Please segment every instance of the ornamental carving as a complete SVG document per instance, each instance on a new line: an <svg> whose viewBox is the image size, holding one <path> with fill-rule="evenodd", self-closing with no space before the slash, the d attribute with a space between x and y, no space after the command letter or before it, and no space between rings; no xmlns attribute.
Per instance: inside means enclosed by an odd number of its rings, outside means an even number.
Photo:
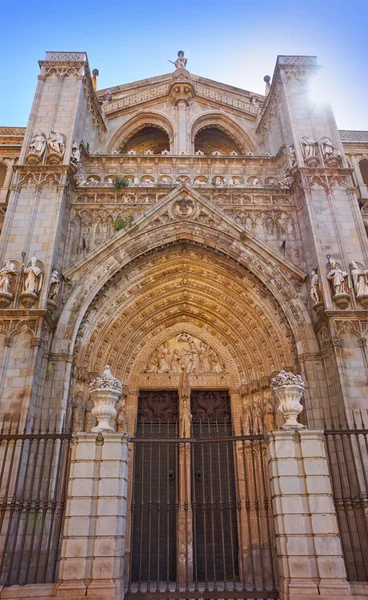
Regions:
<svg viewBox="0 0 368 600"><path fill-rule="evenodd" d="M175 337L171 338L156 348L149 358L145 371L147 373L156 373L160 374L169 373L182 373L183 369L187 373L222 373L224 370L224 366L217 352L205 342L185 332L183 332Z"/></svg>
<svg viewBox="0 0 368 600"><path fill-rule="evenodd" d="M284 371L286 370L281 370L276 377L271 378L271 388L274 389L281 386L290 385L296 385L304 387L304 383L303 379L301 375L290 372Z"/></svg>
<svg viewBox="0 0 368 600"><path fill-rule="evenodd" d="M102 376L98 376L91 382L89 390L91 392L102 389L107 390L112 390L120 393L121 396L122 392L122 386L121 382L112 375L111 370L109 365L105 365Z"/></svg>

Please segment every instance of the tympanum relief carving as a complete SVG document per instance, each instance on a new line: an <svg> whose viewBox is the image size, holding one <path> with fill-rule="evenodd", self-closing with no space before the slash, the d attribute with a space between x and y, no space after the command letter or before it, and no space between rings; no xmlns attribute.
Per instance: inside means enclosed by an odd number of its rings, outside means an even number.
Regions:
<svg viewBox="0 0 368 600"><path fill-rule="evenodd" d="M160 345L154 350L149 359L146 366L145 372L162 374L169 373L182 373L183 369L186 373L222 373L224 370L224 366L217 352L205 342L185 332L183 332L171 338Z"/></svg>

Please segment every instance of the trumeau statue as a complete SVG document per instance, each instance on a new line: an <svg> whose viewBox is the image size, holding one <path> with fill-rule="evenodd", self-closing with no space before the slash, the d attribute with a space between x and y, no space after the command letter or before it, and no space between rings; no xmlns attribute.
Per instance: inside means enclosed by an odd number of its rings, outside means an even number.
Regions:
<svg viewBox="0 0 368 600"><path fill-rule="evenodd" d="M32 293L38 295L40 291L42 286L43 276L41 269L37 265L37 258L32 256L30 265L24 269L24 292Z"/></svg>
<svg viewBox="0 0 368 600"><path fill-rule="evenodd" d="M45 137L43 133L39 131L36 134L32 139L31 143L29 144L29 148L27 154L28 155L34 155L38 157L39 158L41 158L45 150L46 146L46 141Z"/></svg>
<svg viewBox="0 0 368 600"><path fill-rule="evenodd" d="M192 415L190 409L188 405L187 400L183 400L182 407L180 413L180 438L191 438L191 427Z"/></svg>
<svg viewBox="0 0 368 600"><path fill-rule="evenodd" d="M0 292L11 294L13 293L13 283L14 279L17 275L17 271L14 264L10 261L7 261L6 265L0 269Z"/></svg>
<svg viewBox="0 0 368 600"><path fill-rule="evenodd" d="M356 262L350 261L351 271L353 282L354 290L358 299L362 296L368 296L368 270L362 269L358 266Z"/></svg>
<svg viewBox="0 0 368 600"><path fill-rule="evenodd" d="M310 295L314 303L319 303L322 301L319 282L319 276L316 270L313 269L311 273L311 280Z"/></svg>
<svg viewBox="0 0 368 600"><path fill-rule="evenodd" d="M336 261L330 257L329 263L330 261L331 269L327 275L328 280L330 280L332 284L334 291L334 295L347 294L349 293L348 284L348 273L342 270L336 265Z"/></svg>
<svg viewBox="0 0 368 600"><path fill-rule="evenodd" d="M52 131L49 135L47 140L49 149L52 152L60 156L61 157L64 155L65 151L65 146L64 137L62 134Z"/></svg>

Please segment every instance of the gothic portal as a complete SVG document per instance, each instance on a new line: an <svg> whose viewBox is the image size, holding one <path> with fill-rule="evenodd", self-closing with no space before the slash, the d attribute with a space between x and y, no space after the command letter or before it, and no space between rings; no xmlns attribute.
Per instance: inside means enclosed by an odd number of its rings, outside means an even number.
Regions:
<svg viewBox="0 0 368 600"><path fill-rule="evenodd" d="M0 567L5 586L34 584L55 585L48 594L74 598L115 581L111 597L149 595L151 582L158 586L153 597L198 598L203 582L222 582L216 597L294 598L291 582L303 580L321 598L325 588L337 590L335 598L368 592L367 542L359 535L366 527L367 477L362 466L363 442L336 441L323 445L315 430L336 432L335 423L367 433L368 385L367 373L368 291L368 131L338 131L329 105L315 101L310 86L319 69L315 56L278 56L271 85L268 77L264 96L191 74L184 53L178 52L174 72L98 91L96 70L92 74L84 52L48 52L40 64L40 74L27 128L0 127L0 324L0 410L9 445L4 460L19 465L17 491L5 484L5 557ZM278 434L290 446L300 444L302 459L308 434L333 474L339 463L335 457L348 456L357 490L350 497L349 466L341 475L341 499L326 473L334 524L325 536L335 535L342 570L336 576L323 574L317 546L293 550L314 563L308 576L282 564L278 527L267 461L278 460ZM85 546L71 546L88 533L63 535L73 516L63 502L73 497L73 483L67 483L71 459L70 482L77 478L76 461L108 462L125 460L124 493L116 492L118 531L111 539L124 541L119 550L94 546L93 557L80 566ZM301 375L305 384L300 439L287 435L270 380L280 371ZM100 436L94 398L102 398L103 370L109 381L115 376L116 408L109 416L111 432ZM45 476L44 490L54 495L49 509L31 483ZM64 460L58 444L69 442L72 430L76 444ZM108 518L91 503L85 518ZM129 450L120 454L114 445L118 432ZM58 492L56 472L60 467L66 483ZM359 509L346 508L347 498L359 498ZM22 463L11 443L29 453ZM87 496L95 500L100 473ZM113 566L95 567L113 553ZM29 510L44 511L31 518L26 511L26 494ZM47 443L55 444L48 463Z"/></svg>

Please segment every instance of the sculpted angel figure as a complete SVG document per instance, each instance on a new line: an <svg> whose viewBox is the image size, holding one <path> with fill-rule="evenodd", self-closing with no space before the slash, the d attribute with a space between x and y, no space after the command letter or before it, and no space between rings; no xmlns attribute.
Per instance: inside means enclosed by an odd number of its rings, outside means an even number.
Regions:
<svg viewBox="0 0 368 600"><path fill-rule="evenodd" d="M32 293L38 295L41 289L43 277L41 269L37 265L37 258L32 256L30 266L24 269L24 291Z"/></svg>
<svg viewBox="0 0 368 600"><path fill-rule="evenodd" d="M330 259L331 270L327 275L327 277L332 283L334 290L335 295L343 294L344 293L348 293L347 285L348 283L347 276L348 278L348 273L341 270L336 264L336 260Z"/></svg>
<svg viewBox="0 0 368 600"><path fill-rule="evenodd" d="M36 134L32 139L31 143L29 144L28 155L35 155L41 158L44 152L46 146L46 142L45 137L40 131L36 133Z"/></svg>
<svg viewBox="0 0 368 600"><path fill-rule="evenodd" d="M13 285L13 278L17 275L17 271L14 264L11 261L7 261L5 266L0 269L0 292L12 293Z"/></svg>
<svg viewBox="0 0 368 600"><path fill-rule="evenodd" d="M316 270L313 269L311 275L311 283L310 294L312 298L314 303L318 303L321 302L321 296L319 282L319 276Z"/></svg>
<svg viewBox="0 0 368 600"><path fill-rule="evenodd" d="M368 295L368 270L364 269L364 270L360 269L354 260L349 262L352 268L351 272L353 281L354 288L357 298Z"/></svg>

